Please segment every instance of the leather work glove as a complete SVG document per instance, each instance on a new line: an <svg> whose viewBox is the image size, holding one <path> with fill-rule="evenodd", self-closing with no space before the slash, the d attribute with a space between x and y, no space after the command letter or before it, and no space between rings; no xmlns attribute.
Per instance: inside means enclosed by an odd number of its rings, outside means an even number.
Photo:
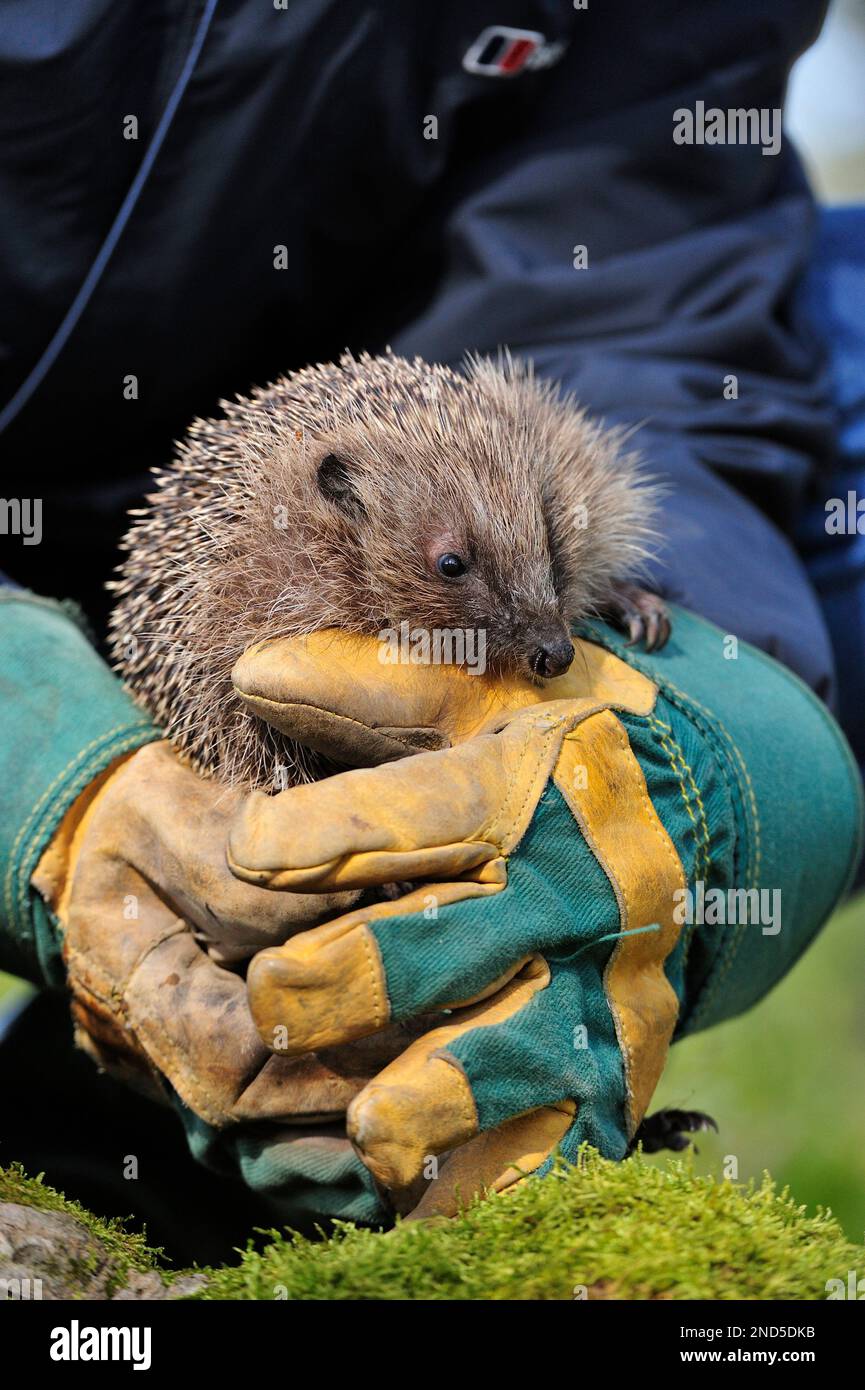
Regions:
<svg viewBox="0 0 865 1390"><path fill-rule="evenodd" d="M248 1010L243 976L222 967L329 915L352 900L353 894L294 895L280 899L240 882L229 872L225 857L227 827L241 797L183 767L166 742L155 742L124 756L93 780L74 802L35 869L33 881L60 924L77 1042L102 1066L134 1080L159 1098L167 1082L200 1118L219 1126L239 1121L340 1113L356 1088L311 1058L292 1060L274 1057L261 1044Z"/></svg>
<svg viewBox="0 0 865 1390"><path fill-rule="evenodd" d="M260 1041L249 1013L241 962L258 949L348 906L354 893L274 895L236 880L226 866L227 829L242 798L185 768L108 670L64 606L11 588L0 589L0 683L4 712L0 750L0 966L70 994L77 1041L101 1066L178 1109L194 1156L278 1202L280 1214L291 1220L332 1215L375 1221L382 1213L374 1185L344 1135L344 1111L351 1097L415 1035L403 1025L320 1058L275 1058ZM45 1071L45 1105L51 1105L51 1061Z"/></svg>
<svg viewBox="0 0 865 1390"><path fill-rule="evenodd" d="M262 1041L284 1058L322 1052L427 1013L434 1024L354 1096L346 1129L363 1161L396 1211L449 1214L476 1190L502 1188L547 1164L556 1146L572 1160L585 1140L614 1160L624 1156L653 1094L672 1039L746 1009L785 973L834 907L850 881L862 840L859 778L842 736L819 701L788 671L743 643L729 660L729 638L692 615L676 611L671 642L660 653L637 654L606 626L587 626L569 673L540 687L450 667L380 666L376 642L319 635L301 642L274 642L248 652L234 670L235 687L254 714L336 758L362 745L368 760L400 759L271 796L256 793L238 807L228 842L233 874L281 899L408 882L407 896L363 905L258 953L247 971L250 1004Z"/></svg>

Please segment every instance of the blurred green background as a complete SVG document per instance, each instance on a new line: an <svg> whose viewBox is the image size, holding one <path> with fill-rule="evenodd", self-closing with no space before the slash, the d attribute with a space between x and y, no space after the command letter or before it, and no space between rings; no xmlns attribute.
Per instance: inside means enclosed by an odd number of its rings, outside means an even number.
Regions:
<svg viewBox="0 0 865 1390"><path fill-rule="evenodd" d="M764 1001L746 1015L675 1045L651 1109L667 1106L705 1110L716 1119L721 1133L698 1136L697 1171L723 1177L725 1156L732 1155L737 1159L739 1180L758 1179L767 1169L780 1186L789 1185L794 1198L813 1212L818 1206L831 1208L850 1239L861 1243L865 1230L865 900L861 894L831 920L798 965ZM27 986L0 974L0 1012L16 1003ZM661 1154L651 1161L663 1165L667 1160Z"/></svg>
<svg viewBox="0 0 865 1390"><path fill-rule="evenodd" d="M720 1134L699 1135L696 1171L722 1176L725 1155L736 1156L740 1181L768 1170L780 1186L789 1184L793 1198L811 1208L830 1207L851 1240L861 1243L865 1229L865 893L836 914L790 974L751 1012L675 1045L650 1109L668 1106L706 1110L718 1123Z"/></svg>

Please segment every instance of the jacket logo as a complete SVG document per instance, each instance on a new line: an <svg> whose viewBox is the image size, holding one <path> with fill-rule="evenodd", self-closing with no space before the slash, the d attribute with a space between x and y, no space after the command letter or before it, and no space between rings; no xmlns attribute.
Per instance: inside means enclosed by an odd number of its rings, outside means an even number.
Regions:
<svg viewBox="0 0 865 1390"><path fill-rule="evenodd" d="M485 28L463 57L462 64L465 70L474 74L491 77L512 77L524 71L541 69L552 65L560 59L566 48L565 42L548 42L540 32L514 28L502 25L494 25Z"/></svg>

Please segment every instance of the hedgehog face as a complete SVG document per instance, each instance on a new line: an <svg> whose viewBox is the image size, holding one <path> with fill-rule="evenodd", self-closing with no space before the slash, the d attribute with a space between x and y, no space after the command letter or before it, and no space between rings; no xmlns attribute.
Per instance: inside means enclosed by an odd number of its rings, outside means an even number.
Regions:
<svg viewBox="0 0 865 1390"><path fill-rule="evenodd" d="M548 678L563 674L570 665L575 652L554 586L553 567L545 544L540 544L534 555L514 555L512 571L492 547L500 542L498 537L478 537L460 542L452 529L435 531L428 536L424 550L429 581L438 588L438 607L446 603L455 625L476 629L482 636L487 657L496 669L523 672L534 678Z"/></svg>
<svg viewBox="0 0 865 1390"><path fill-rule="evenodd" d="M351 594L353 611L369 615L368 630L397 629L405 622L414 633L425 633L431 650L461 653L482 650L487 664L500 671L522 672L534 679L555 677L568 669L574 654L561 599L557 590L536 465L526 463L526 451L508 457L500 442L491 450L489 441L498 421L494 419L470 433L463 428L459 457L453 455L453 440L440 439L408 468L399 450L388 450L381 433L374 439L343 430L322 441L315 467L317 491L347 527L341 551L349 561L344 577L345 593Z"/></svg>

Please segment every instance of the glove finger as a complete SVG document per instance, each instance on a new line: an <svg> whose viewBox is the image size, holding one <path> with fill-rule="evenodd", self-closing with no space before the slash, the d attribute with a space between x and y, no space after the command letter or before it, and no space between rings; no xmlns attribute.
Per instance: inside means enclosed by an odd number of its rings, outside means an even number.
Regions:
<svg viewBox="0 0 865 1390"><path fill-rule="evenodd" d="M506 1121L456 1149L437 1165L435 1174L426 1185L416 1205L411 1206L413 1195L411 1188L397 1194L400 1213L407 1207L405 1220L414 1220L455 1216L475 1197L491 1192L498 1193L520 1182L549 1159L573 1125L576 1107L573 1101L564 1101L555 1105L543 1106Z"/></svg>
<svg viewBox="0 0 865 1390"><path fill-rule="evenodd" d="M480 664L454 659L425 664L390 659L391 650L376 638L327 629L302 638L272 640L248 648L232 670L233 689L251 712L290 738L351 767L372 766L424 750L443 749L476 733L503 709L512 711L550 699L533 681L523 675L487 677ZM555 685L557 698L585 693L585 686L563 681Z"/></svg>
<svg viewBox="0 0 865 1390"><path fill-rule="evenodd" d="M553 704L512 723L498 735L483 736L444 752L419 754L408 762L352 771L270 797L254 792L239 809L229 837L229 866L239 878L268 887L319 891L367 887L406 879L447 878L476 871L517 843L550 773L567 716Z"/></svg>
<svg viewBox="0 0 865 1390"><path fill-rule="evenodd" d="M503 715L556 700L593 699L647 712L652 700L648 681L602 648L578 640L578 657L567 673L540 686L523 674L490 675L472 651L445 648L440 662L417 663L377 638L330 630L299 638L270 640L247 649L232 671L234 690L251 712L289 737L350 767L371 766L420 751L447 747L501 724Z"/></svg>
<svg viewBox="0 0 865 1390"><path fill-rule="evenodd" d="M389 1022L480 1000L495 992L521 968L536 945L537 932L529 918L507 919L506 905L498 895L507 882L504 860L489 866L489 883L459 882L428 884L397 900L355 909L334 921L296 936L282 946L264 950L253 958L246 973L250 1006L263 1043L288 1057L368 1036ZM464 933L465 915L453 916L462 905L467 913L475 897L489 898L482 933L475 916ZM573 931L573 917L568 914L567 927ZM448 943L459 943L457 952Z"/></svg>
<svg viewBox="0 0 865 1390"><path fill-rule="evenodd" d="M577 1108L576 1097L567 1094L568 1080L563 1078L560 1046L545 1060L539 1053L535 1032L546 1033L544 996L551 978L546 961L536 955L493 997L464 1010L417 1041L364 1088L348 1108L347 1129L360 1157L400 1212L425 1204L420 1214L449 1210L486 1186L504 1187L545 1160L573 1123ZM472 1078L458 1052L461 1042L472 1035L472 1069L480 1077L496 1068L502 1027L509 1024L511 1049L515 1038L527 1041L525 1057L531 1062L531 1092L538 1103L528 1112L518 1086L500 1104L492 1126L478 1106ZM438 1168L438 1156L455 1150L461 1155ZM430 1176L433 1190L421 1195Z"/></svg>

